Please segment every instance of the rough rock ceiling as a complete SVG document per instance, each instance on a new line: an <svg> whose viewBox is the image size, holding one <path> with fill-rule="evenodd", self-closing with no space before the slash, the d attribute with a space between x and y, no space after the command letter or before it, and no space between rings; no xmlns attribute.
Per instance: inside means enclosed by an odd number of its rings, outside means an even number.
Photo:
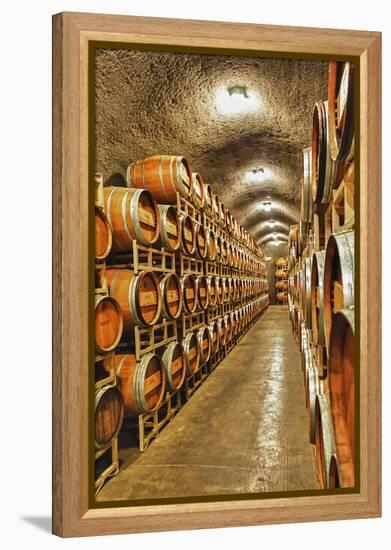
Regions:
<svg viewBox="0 0 391 550"><path fill-rule="evenodd" d="M289 224L297 222L299 215L301 165L301 151L310 144L313 106L318 99L327 97L327 63L323 62L201 55L102 49L96 53L96 110L97 170L103 172L106 180L123 177L130 161L155 154L183 155L188 159L193 171L199 172L243 225L249 229L259 243L265 243L268 254L274 257L282 249L271 245L274 232L282 242L287 239ZM229 96L228 89L237 86L245 87L247 97ZM231 99L239 102L245 111L231 111ZM261 206L262 201L271 201L273 210L266 212ZM276 221L272 228L268 220ZM252 170L263 169L254 175Z"/></svg>

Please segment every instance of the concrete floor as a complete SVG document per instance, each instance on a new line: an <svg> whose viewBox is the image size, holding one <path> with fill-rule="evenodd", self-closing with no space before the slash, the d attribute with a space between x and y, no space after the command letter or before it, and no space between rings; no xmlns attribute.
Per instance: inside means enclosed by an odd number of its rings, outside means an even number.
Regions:
<svg viewBox="0 0 391 550"><path fill-rule="evenodd" d="M119 454L123 461L119 474L106 484L97 497L98 501L107 500L190 496L317 489L314 452L307 435L306 413L300 353L293 337L286 306L271 306L266 313L252 328L205 382L175 418L143 454L134 449L125 449Z"/></svg>

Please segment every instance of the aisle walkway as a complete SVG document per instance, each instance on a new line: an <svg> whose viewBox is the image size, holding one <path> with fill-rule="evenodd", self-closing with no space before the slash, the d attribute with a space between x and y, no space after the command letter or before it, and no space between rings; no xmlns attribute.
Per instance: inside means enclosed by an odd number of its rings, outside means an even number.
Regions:
<svg viewBox="0 0 391 550"><path fill-rule="evenodd" d="M317 489L313 446L308 442L304 391L299 351L294 340L286 307L272 306L217 368L173 421L144 454L127 453L119 475L108 482L99 494L98 500L168 497Z"/></svg>

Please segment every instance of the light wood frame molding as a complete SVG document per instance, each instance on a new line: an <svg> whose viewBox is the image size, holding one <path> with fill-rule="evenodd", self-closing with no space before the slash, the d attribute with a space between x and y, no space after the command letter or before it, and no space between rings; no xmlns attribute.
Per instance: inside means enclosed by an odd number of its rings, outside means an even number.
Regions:
<svg viewBox="0 0 391 550"><path fill-rule="evenodd" d="M378 517L381 513L381 163L381 34L376 32L289 27L74 13L64 13L53 16L53 406L53 533L63 537L184 529L192 529L355 518ZM89 508L88 497L88 316L88 108L88 41L104 41L148 44L200 47L244 50L287 53L358 56L360 63L360 267L359 272L360 298L360 488L359 493L194 503L149 505L135 507Z"/></svg>

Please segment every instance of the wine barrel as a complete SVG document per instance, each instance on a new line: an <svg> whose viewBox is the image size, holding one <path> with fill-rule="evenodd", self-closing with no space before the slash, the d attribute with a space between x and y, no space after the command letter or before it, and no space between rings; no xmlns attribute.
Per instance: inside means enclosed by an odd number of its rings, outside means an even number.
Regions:
<svg viewBox="0 0 391 550"><path fill-rule="evenodd" d="M207 233L206 237L207 245L207 259L210 261L215 261L216 259L216 255L217 251L216 246L216 238L215 234L212 230L208 230Z"/></svg>
<svg viewBox="0 0 391 550"><path fill-rule="evenodd" d="M330 339L328 369L331 412L333 423L341 487L353 487L355 483L355 368L354 308L338 311L333 318Z"/></svg>
<svg viewBox="0 0 391 550"><path fill-rule="evenodd" d="M125 417L130 418L142 414L147 414L156 410L159 406L164 396L166 384L166 380L163 363L159 355L152 353L146 353L138 363L134 354L116 354L115 359L116 371L118 386L123 398L125 407Z"/></svg>
<svg viewBox="0 0 391 550"><path fill-rule="evenodd" d="M180 156L156 155L132 163L127 167L126 178L128 187L136 188L147 189L152 193L158 203L165 204L177 204L177 192L186 199L192 194L192 172L188 162L185 158Z"/></svg>
<svg viewBox="0 0 391 550"><path fill-rule="evenodd" d="M287 290L288 288L288 281L281 279L282 280L277 280L276 285L275 285L277 289Z"/></svg>
<svg viewBox="0 0 391 550"><path fill-rule="evenodd" d="M218 352L219 346L219 336L218 325L216 321L213 321L213 322L209 324L209 330L211 337L211 355L213 355Z"/></svg>
<svg viewBox="0 0 391 550"><path fill-rule="evenodd" d="M220 201L219 206L219 222L222 228L226 229L226 212L224 204Z"/></svg>
<svg viewBox="0 0 391 550"><path fill-rule="evenodd" d="M195 225L196 229L195 230L196 250L197 254L201 259L205 259L207 255L208 250L207 247L207 238L204 226L200 223L196 223Z"/></svg>
<svg viewBox="0 0 391 550"><path fill-rule="evenodd" d="M182 345L179 342L175 341L168 344L162 355L162 361L164 368L168 391L174 391L180 389L184 381L186 373L186 362L185 353Z"/></svg>
<svg viewBox="0 0 391 550"><path fill-rule="evenodd" d="M204 184L205 200L205 210L207 215L211 218L213 218L213 195L210 184Z"/></svg>
<svg viewBox="0 0 391 550"><path fill-rule="evenodd" d="M222 237L221 239L220 235L216 235L216 253L215 262L218 263L222 264Z"/></svg>
<svg viewBox="0 0 391 550"><path fill-rule="evenodd" d="M121 428L124 414L124 403L120 392L117 387L103 386L95 393L95 449L102 449L109 446L117 436Z"/></svg>
<svg viewBox="0 0 391 550"><path fill-rule="evenodd" d="M144 189L129 189L121 187L106 187L104 190L105 212L109 221L113 234L113 244L112 249L116 252L123 252L132 250L133 244L133 240L137 240L142 245L149 245L153 244L158 240L160 229L160 218L158 206L154 198L150 192Z"/></svg>
<svg viewBox="0 0 391 550"><path fill-rule="evenodd" d="M226 341L227 344L231 339L232 337L232 327L230 315L229 316L228 314L224 316L225 329Z"/></svg>
<svg viewBox="0 0 391 550"><path fill-rule="evenodd" d="M227 265L228 263L228 249L227 242L225 239L221 238L221 262L223 265Z"/></svg>
<svg viewBox="0 0 391 550"><path fill-rule="evenodd" d="M236 336L237 332L237 324L236 313L233 311L229 314L231 326L232 328L231 333L232 331L232 337Z"/></svg>
<svg viewBox="0 0 391 550"><path fill-rule="evenodd" d="M225 277L221 280L223 280L223 302L225 303L229 302L229 279Z"/></svg>
<svg viewBox="0 0 391 550"><path fill-rule="evenodd" d="M303 148L302 163L301 195L301 207L300 218L302 222L312 223L313 204L312 195L312 176L311 172L312 164L312 147Z"/></svg>
<svg viewBox="0 0 391 550"><path fill-rule="evenodd" d="M334 183L335 173L335 164L331 157L329 144L328 111L328 103L321 100L315 104L313 115L312 140L312 198L315 203L325 205L329 203L331 196Z"/></svg>
<svg viewBox="0 0 391 550"><path fill-rule="evenodd" d="M302 314L305 325L306 328L311 329L311 280L312 258L305 258L302 269L300 272L300 280L301 300Z"/></svg>
<svg viewBox="0 0 391 550"><path fill-rule="evenodd" d="M213 216L214 220L218 223L220 222L220 202L219 198L217 194L214 194L213 197Z"/></svg>
<svg viewBox="0 0 391 550"><path fill-rule="evenodd" d="M277 258L275 262L276 267L279 268L287 267L288 263L287 258L279 257L281 258Z"/></svg>
<svg viewBox="0 0 391 550"><path fill-rule="evenodd" d="M355 271L354 248L354 231L349 231L330 236L327 244L324 269L324 314L326 337L326 347L329 348L329 340L333 315L338 310L354 306L354 275Z"/></svg>
<svg viewBox="0 0 391 550"><path fill-rule="evenodd" d="M98 260L104 260L110 253L112 246L112 241L113 241L111 228L108 219L101 208L95 206L95 258Z"/></svg>
<svg viewBox="0 0 391 550"><path fill-rule="evenodd" d="M190 274L185 274L181 279L183 299L183 303L184 309L186 313L191 314L195 312L197 308L198 304L197 299L197 290L196 281L194 275Z"/></svg>
<svg viewBox="0 0 391 550"><path fill-rule="evenodd" d="M209 359L211 354L212 348L212 341L210 332L208 326L203 326L197 331L197 335L198 343L200 351L200 362L203 366Z"/></svg>
<svg viewBox="0 0 391 550"><path fill-rule="evenodd" d="M299 227L298 232L298 250L299 256L302 256L309 243L309 238L310 224L301 220L300 219L298 226Z"/></svg>
<svg viewBox="0 0 391 550"><path fill-rule="evenodd" d="M202 275L196 278L196 290L198 307L202 310L206 310L209 304L208 283L206 276Z"/></svg>
<svg viewBox="0 0 391 550"><path fill-rule="evenodd" d="M183 345L185 353L186 361L186 369L188 375L192 375L199 370L200 362L200 350L198 341L197 336L193 333L188 333L183 341Z"/></svg>
<svg viewBox="0 0 391 550"><path fill-rule="evenodd" d="M349 161L353 159L354 155L354 65L350 62L330 62L329 67L328 103L329 107L328 117L329 127L329 138L331 155L334 161Z"/></svg>
<svg viewBox="0 0 391 550"><path fill-rule="evenodd" d="M151 271L143 271L136 275L132 270L124 269L109 269L107 272L110 294L118 303L122 312L124 324L124 332L129 332L136 325L140 325L145 327L155 325L160 316L162 307L162 297L158 280L156 275Z"/></svg>
<svg viewBox="0 0 391 550"><path fill-rule="evenodd" d="M223 304L224 298L224 287L223 278L219 277L216 278L217 288L217 304L219 305Z"/></svg>
<svg viewBox="0 0 391 550"><path fill-rule="evenodd" d="M160 235L157 244L163 247L167 250L173 252L178 250L181 243L182 229L180 220L176 208L171 205L158 205L160 216Z"/></svg>
<svg viewBox="0 0 391 550"><path fill-rule="evenodd" d="M218 296L217 279L213 274L213 276L207 278L208 291L209 301L209 306L214 308L217 304Z"/></svg>
<svg viewBox="0 0 391 550"><path fill-rule="evenodd" d="M324 307L323 287L324 281L324 273L325 251L317 251L313 256L311 275L311 319L312 337L314 345L325 345Z"/></svg>
<svg viewBox="0 0 391 550"><path fill-rule="evenodd" d="M173 320L179 318L181 314L183 305L183 297L181 283L178 276L174 273L168 273L163 275L160 281L160 288L162 296L162 315L167 318Z"/></svg>
<svg viewBox="0 0 391 550"><path fill-rule="evenodd" d="M227 209L226 212L226 229L230 235L232 233L233 225L232 215L229 209Z"/></svg>
<svg viewBox="0 0 391 550"><path fill-rule="evenodd" d="M227 338L226 337L226 327L225 320L222 316L221 318L219 318L217 322L219 337L219 341L221 346L224 346L226 343Z"/></svg>
<svg viewBox="0 0 391 550"><path fill-rule="evenodd" d="M312 358L312 352L309 346L302 352L305 357L305 388L307 412L307 425L310 443L315 444L315 408L316 398L318 391L318 381L315 367L314 366Z"/></svg>
<svg viewBox="0 0 391 550"><path fill-rule="evenodd" d="M113 350L118 344L121 338L123 330L123 315L119 304L114 298L106 296L101 296L95 295L95 346L98 353L105 353Z"/></svg>
<svg viewBox="0 0 391 550"><path fill-rule="evenodd" d="M315 438L316 460L316 466L318 482L320 489L330 488L329 471L332 460L336 461L336 452L333 428L332 423L330 407L327 395L317 395L315 405Z"/></svg>
<svg viewBox="0 0 391 550"><path fill-rule="evenodd" d="M205 205L205 192L204 185L201 174L192 172L192 192L191 196L194 206L198 209L203 209Z"/></svg>
<svg viewBox="0 0 391 550"><path fill-rule="evenodd" d="M276 296L277 300L283 304L287 304L288 301L287 292L279 292L275 294L277 295Z"/></svg>
<svg viewBox="0 0 391 550"><path fill-rule="evenodd" d="M194 222L192 218L185 214L180 215L181 229L181 249L185 254L190 256L194 254L196 250L196 231Z"/></svg>

